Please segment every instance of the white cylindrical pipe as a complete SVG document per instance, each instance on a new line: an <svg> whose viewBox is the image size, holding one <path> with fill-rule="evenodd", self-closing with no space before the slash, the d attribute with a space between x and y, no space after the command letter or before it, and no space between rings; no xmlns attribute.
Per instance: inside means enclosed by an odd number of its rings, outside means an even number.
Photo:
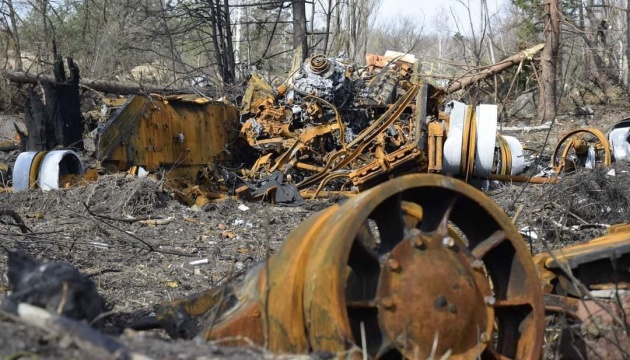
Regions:
<svg viewBox="0 0 630 360"><path fill-rule="evenodd" d="M459 173L461 162L462 142L463 130L467 106L463 103L454 101L447 106L452 106L452 109L450 113L449 128L446 141L444 142L443 151L443 173L455 175Z"/></svg>
<svg viewBox="0 0 630 360"><path fill-rule="evenodd" d="M59 189L59 181L61 176L67 174L73 174L81 176L84 174L84 169L78 154L70 150L57 150L49 152L42 162L39 175L38 182L39 187L44 191L55 189Z"/></svg>
<svg viewBox="0 0 630 360"><path fill-rule="evenodd" d="M473 172L474 175L482 177L488 177L491 175L494 158L494 152L496 144L497 114L497 105L482 104L476 107L476 137L475 162Z"/></svg>
<svg viewBox="0 0 630 360"><path fill-rule="evenodd" d="M30 187L30 179L31 175L30 172L31 166L35 157L38 152L33 151L29 151L20 153L17 158L13 168L12 177L13 191L16 192L27 191ZM32 174L33 177L37 176L37 174Z"/></svg>
<svg viewBox="0 0 630 360"><path fill-rule="evenodd" d="M630 160L630 143L628 143L628 136L630 133L630 128L625 127L613 129L609 134L608 139L612 149L613 156L616 162L621 160L626 161Z"/></svg>

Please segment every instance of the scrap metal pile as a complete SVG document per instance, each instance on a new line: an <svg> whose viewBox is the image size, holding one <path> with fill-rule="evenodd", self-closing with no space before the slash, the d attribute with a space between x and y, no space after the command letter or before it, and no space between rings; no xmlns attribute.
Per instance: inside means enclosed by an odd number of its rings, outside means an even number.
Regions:
<svg viewBox="0 0 630 360"><path fill-rule="evenodd" d="M284 82L274 81L274 86L257 74L252 75L238 108L229 103L195 95L134 95L125 102L109 101L110 109L105 108L106 120L99 125L96 140L97 166L85 171L79 155L70 151L45 153L29 152L21 154L13 170L14 191L38 187L45 190L71 186L82 180L92 180L105 171L158 172L165 177L180 201L200 207L214 199L235 195L244 198L266 198L273 202L299 202L302 197L313 197L337 191L358 192L405 173L443 173L485 186L487 179L510 181L551 182L555 179L517 176L528 168L528 159L518 138L497 134L497 105L473 106L454 101L445 102L450 88L442 89L419 81L417 62L410 55L392 53L387 56L367 55L367 66L361 67L344 58L311 57ZM628 125L623 121L610 131L609 139L599 130L592 128L577 129L559 140L551 159L551 171L543 175L556 175L576 167L609 166L613 160L626 158L630 147L627 138Z"/></svg>
<svg viewBox="0 0 630 360"><path fill-rule="evenodd" d="M462 176L467 180L477 177L488 178L492 174L513 175L523 171L522 147L516 138L496 136L497 114L495 105L481 105L475 108L454 101L445 105L445 92L428 84L417 82L413 72L414 63L403 61L404 56L386 58L367 56L368 67L359 69L345 59L335 59L317 55L307 60L288 83L275 88L256 75L251 78L242 103L241 112L243 125L240 134L260 156L244 174L250 179L262 179L275 171L280 171L294 181L299 189L316 187L315 195L323 189L335 190L366 189L387 179L409 172L431 172Z"/></svg>
<svg viewBox="0 0 630 360"><path fill-rule="evenodd" d="M414 64L402 56L388 58L368 56L368 66L359 68L348 60L317 55L306 61L291 78L275 87L256 74L252 75L239 109L227 103L193 95L165 96L132 96L99 127L97 141L97 158L101 167L110 171L144 170L154 172L161 170L182 201L200 207L212 199L233 195L245 198L267 198L274 202L293 202L329 191L362 191L386 180L406 173L419 172L445 173L469 180L476 178L486 179L495 175L516 175L524 170L523 148L514 137L497 135L497 111L495 105L471 106L456 102L445 103L445 91L417 81L413 73ZM69 184L63 171L47 170L46 176L40 176L37 159L45 155L30 152L22 154L14 173L18 192L34 186L43 177L55 183L47 188L58 188ZM78 160L76 154L65 152L55 163L64 168L62 159ZM74 173L79 179L84 170L74 167Z"/></svg>

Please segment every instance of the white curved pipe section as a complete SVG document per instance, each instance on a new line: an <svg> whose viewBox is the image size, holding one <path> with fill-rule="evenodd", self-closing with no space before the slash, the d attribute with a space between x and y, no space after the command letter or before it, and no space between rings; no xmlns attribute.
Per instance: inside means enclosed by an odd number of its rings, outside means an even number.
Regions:
<svg viewBox="0 0 630 360"><path fill-rule="evenodd" d="M59 189L59 180L61 175L69 174L84 175L84 170L78 154L70 150L56 150L48 153L43 160L39 171L38 184L43 191L48 191L54 189Z"/></svg>
<svg viewBox="0 0 630 360"><path fill-rule="evenodd" d="M452 105L452 109L450 113L449 128L446 141L444 142L443 151L443 169L444 173L454 175L459 174L461 162L461 158L464 123L467 107L464 103L453 101L448 106Z"/></svg>
<svg viewBox="0 0 630 360"><path fill-rule="evenodd" d="M618 128L611 131L608 136L608 139L611 146L614 159L617 161L621 160L626 161L630 160L630 144L628 141L628 137L630 134L630 128L626 127L622 128Z"/></svg>
<svg viewBox="0 0 630 360"><path fill-rule="evenodd" d="M512 136L507 136L503 135L503 137L506 141L510 149L512 161L511 175L518 175L524 172L525 166L524 151L522 145L518 139Z"/></svg>
<svg viewBox="0 0 630 360"><path fill-rule="evenodd" d="M476 107L476 135L477 139L475 153L475 161L473 170L473 174L477 176L486 178L491 175L494 158L494 152L496 144L497 114L497 105L491 105L483 104Z"/></svg>
<svg viewBox="0 0 630 360"><path fill-rule="evenodd" d="M33 151L23 152L19 154L14 165L12 175L13 191L18 192L25 191L29 189L30 179L30 168L34 158L37 152ZM32 176L36 176L36 174L32 174Z"/></svg>

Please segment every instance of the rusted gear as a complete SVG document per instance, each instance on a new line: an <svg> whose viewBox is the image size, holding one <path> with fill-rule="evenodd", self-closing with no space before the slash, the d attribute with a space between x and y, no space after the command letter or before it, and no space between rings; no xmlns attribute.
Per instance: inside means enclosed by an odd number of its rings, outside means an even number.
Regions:
<svg viewBox="0 0 630 360"><path fill-rule="evenodd" d="M440 357L448 352L451 359L538 359L541 353L544 325L543 298L535 268L526 246L510 219L489 199L479 191L461 181L435 174L415 174L396 178L312 216L291 233L279 251L241 280L230 282L218 295L217 291L164 305L157 315L163 322L189 324L182 312L195 316L202 313L212 320L201 333L207 339L246 337L258 345L267 345L272 352L293 352L323 351L340 354L365 348L369 356L376 359ZM170 334L181 330L176 326L171 326Z"/></svg>
<svg viewBox="0 0 630 360"><path fill-rule="evenodd" d="M315 74L323 74L327 72L330 68L332 65L331 63L325 55L320 54L312 57L309 64L312 72Z"/></svg>
<svg viewBox="0 0 630 360"><path fill-rule="evenodd" d="M578 158L585 158L590 146L595 150L597 163L607 167L611 165L612 159L610 145L605 135L599 130L595 128L584 128L571 131L562 137L555 148L552 157L552 167L558 173L565 169L568 161L572 162L571 157Z"/></svg>

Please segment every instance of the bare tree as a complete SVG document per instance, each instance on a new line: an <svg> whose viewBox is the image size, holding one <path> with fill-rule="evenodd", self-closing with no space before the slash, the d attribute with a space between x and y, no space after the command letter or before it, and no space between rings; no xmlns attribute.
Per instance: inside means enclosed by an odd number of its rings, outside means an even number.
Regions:
<svg viewBox="0 0 630 360"><path fill-rule="evenodd" d="M538 113L542 122L552 119L556 116L557 110L557 66L560 41L560 0L550 0L545 3L543 16L545 24L545 46L541 55L541 71L540 82L540 97Z"/></svg>
<svg viewBox="0 0 630 360"><path fill-rule="evenodd" d="M3 15L0 19L0 30L6 33L12 42L14 51L15 63L16 70L21 71L23 68L21 50L17 21L17 14L12 0L3 0L0 4L0 15Z"/></svg>
<svg viewBox="0 0 630 360"><path fill-rule="evenodd" d="M292 3L293 27L293 44L295 60L293 61L299 61L299 65L307 58L308 54L307 28L306 9L306 4L305 0L293 0Z"/></svg>

